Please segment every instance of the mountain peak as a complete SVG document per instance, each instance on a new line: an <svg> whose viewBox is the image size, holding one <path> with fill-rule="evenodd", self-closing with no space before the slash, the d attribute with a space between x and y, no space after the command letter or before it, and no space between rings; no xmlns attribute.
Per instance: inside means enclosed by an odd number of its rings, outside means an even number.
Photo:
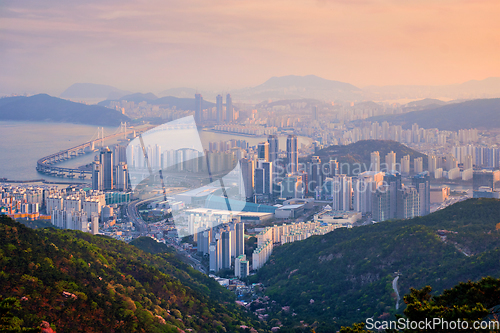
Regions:
<svg viewBox="0 0 500 333"><path fill-rule="evenodd" d="M276 76L272 77L255 88L287 88L293 86L308 89L325 89L329 90L332 89L336 90L355 91L359 91L360 89L351 84L338 81L330 80L311 74L311 75L300 76L296 75L290 75L278 77Z"/></svg>

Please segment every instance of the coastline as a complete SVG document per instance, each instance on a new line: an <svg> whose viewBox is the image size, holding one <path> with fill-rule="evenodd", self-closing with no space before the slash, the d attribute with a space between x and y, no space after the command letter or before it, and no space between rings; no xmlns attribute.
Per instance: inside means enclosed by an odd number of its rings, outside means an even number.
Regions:
<svg viewBox="0 0 500 333"><path fill-rule="evenodd" d="M240 136L244 137L257 138L264 138L268 136L269 135L255 135L242 133L236 132L231 132L218 130L212 129L202 129L202 131L215 133L219 133L229 135Z"/></svg>
<svg viewBox="0 0 500 333"><path fill-rule="evenodd" d="M0 183L15 183L19 184L30 183L41 183L45 184L62 185L79 185L89 183L87 182L73 182L53 181L49 181L45 179L24 180L10 180L5 178L1 178L3 179L0 179Z"/></svg>

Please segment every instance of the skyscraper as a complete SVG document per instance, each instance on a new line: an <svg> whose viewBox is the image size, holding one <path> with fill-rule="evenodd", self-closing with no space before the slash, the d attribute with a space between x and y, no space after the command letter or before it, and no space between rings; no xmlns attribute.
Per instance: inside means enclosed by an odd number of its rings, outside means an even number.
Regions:
<svg viewBox="0 0 500 333"><path fill-rule="evenodd" d="M286 169L288 173L297 173L298 169L298 149L297 136L295 135L288 135L287 140L287 145L286 149L287 157L287 167Z"/></svg>
<svg viewBox="0 0 500 333"><path fill-rule="evenodd" d="M264 194L265 182L265 177L264 172L265 172L263 168L256 168L254 171L254 178L255 194L258 195L262 195Z"/></svg>
<svg viewBox="0 0 500 333"><path fill-rule="evenodd" d="M269 135L267 140L269 144L269 162L271 162L274 164L276 164L278 158L279 146L279 141L277 135Z"/></svg>
<svg viewBox="0 0 500 333"><path fill-rule="evenodd" d="M233 121L234 121L234 112L232 103L232 99L230 94L227 94L226 97L226 121L229 123Z"/></svg>
<svg viewBox="0 0 500 333"><path fill-rule="evenodd" d="M313 121L317 121L318 120L317 111L317 106L313 106L312 109L312 119Z"/></svg>
<svg viewBox="0 0 500 333"><path fill-rule="evenodd" d="M273 166L271 162L259 161L260 167L264 169L264 194L268 195L269 197L272 193L273 177Z"/></svg>
<svg viewBox="0 0 500 333"><path fill-rule="evenodd" d="M251 200L253 198L254 176L254 161L249 159L244 158L240 160L240 163L242 172L242 176L244 187L244 194L247 200Z"/></svg>
<svg viewBox="0 0 500 333"><path fill-rule="evenodd" d="M388 209L388 214L385 216L390 219L394 219L398 217L400 207L398 207L398 199L401 194L402 187L401 174L395 171L387 172L384 177L384 182L387 186L388 203L387 201Z"/></svg>
<svg viewBox="0 0 500 333"><path fill-rule="evenodd" d="M103 190L102 185L103 185L102 178L103 174L102 170L102 166L99 161L95 161L92 165L92 189L95 190L99 191Z"/></svg>
<svg viewBox="0 0 500 333"><path fill-rule="evenodd" d="M195 120L197 124L200 124L203 120L203 98L201 94L197 93L196 95L195 93Z"/></svg>
<svg viewBox="0 0 500 333"><path fill-rule="evenodd" d="M222 264L222 269L227 269L231 268L231 234L228 230L221 232L221 238L222 242L221 246Z"/></svg>
<svg viewBox="0 0 500 333"><path fill-rule="evenodd" d="M124 162L119 162L119 164L116 168L116 176L117 180L116 185L117 185L117 189L121 191L125 191L128 187L128 171L127 164Z"/></svg>
<svg viewBox="0 0 500 333"><path fill-rule="evenodd" d="M269 142L263 142L258 144L258 159L263 160L264 160L267 162L271 161L270 160L270 155L269 150L270 147Z"/></svg>
<svg viewBox="0 0 500 333"><path fill-rule="evenodd" d="M216 120L219 124L223 122L223 99L222 95L218 94L216 98Z"/></svg>
<svg viewBox="0 0 500 333"><path fill-rule="evenodd" d="M102 169L102 190L109 190L113 189L113 152L107 147L101 148L100 157L100 162Z"/></svg>
<svg viewBox="0 0 500 333"><path fill-rule="evenodd" d="M235 235L236 240L235 253L235 257L237 257L244 254L244 223L242 222L237 222L235 226L235 231L236 237Z"/></svg>
<svg viewBox="0 0 500 333"><path fill-rule="evenodd" d="M259 160L257 167L255 170L255 175L254 179L255 187L255 194L261 194L269 196L272 194L273 173L272 168L272 162L267 162L263 160Z"/></svg>
<svg viewBox="0 0 500 333"><path fill-rule="evenodd" d="M309 165L309 170L308 185L307 183L308 188L308 192L313 193L317 193L316 189L321 189L323 184L323 176L321 163L321 159L317 156L312 156L312 159L310 164Z"/></svg>

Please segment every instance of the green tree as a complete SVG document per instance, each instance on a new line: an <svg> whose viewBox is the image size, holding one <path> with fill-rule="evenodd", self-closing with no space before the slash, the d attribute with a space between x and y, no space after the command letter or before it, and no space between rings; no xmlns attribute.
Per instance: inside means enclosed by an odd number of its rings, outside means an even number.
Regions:
<svg viewBox="0 0 500 333"><path fill-rule="evenodd" d="M20 301L13 297L9 297L0 301L0 332L12 333L17 332L37 332L41 331L37 328L29 328L23 327L24 321L17 316L21 309Z"/></svg>

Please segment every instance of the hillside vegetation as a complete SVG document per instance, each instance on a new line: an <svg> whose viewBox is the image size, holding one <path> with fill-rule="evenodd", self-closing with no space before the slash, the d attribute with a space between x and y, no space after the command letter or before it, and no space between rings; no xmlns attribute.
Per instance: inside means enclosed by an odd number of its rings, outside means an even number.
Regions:
<svg viewBox="0 0 500 333"><path fill-rule="evenodd" d="M155 254L167 252L172 252L172 251L166 244L157 242L157 241L150 237L138 237L131 241L129 244L134 246L145 252L152 253L150 254Z"/></svg>
<svg viewBox="0 0 500 333"><path fill-rule="evenodd" d="M6 217L0 216L0 301L15 300L20 308L14 311L17 324L21 322L23 327L38 327L43 320L53 324L58 332L181 332L192 329L197 332L234 332L245 331L240 326L256 327L260 325L234 304L234 295L222 287L214 280L179 261L173 253L149 254L131 245L102 236L96 236L76 231L50 229L32 230Z"/></svg>
<svg viewBox="0 0 500 333"><path fill-rule="evenodd" d="M413 168L413 159L419 157L423 157L424 170L427 168L427 155L418 152L398 142L387 140L363 140L347 145L334 145L324 148L302 160L303 162L310 161L313 155L321 157L322 163L327 163L331 159L337 159L340 168L344 164L341 172L348 174L355 174L366 171L370 169L371 158L370 154L375 151L378 151L380 155L380 164L385 163L385 155L392 151L396 153L396 162L399 163L401 158L406 155L410 155L411 160L410 167Z"/></svg>
<svg viewBox="0 0 500 333"><path fill-rule="evenodd" d="M391 318L404 310L403 301L399 300L399 310L396 310L396 294L391 285L399 274L398 287L401 298L412 288L421 288L429 284L436 293L468 280L476 281L485 276L500 277L500 201L492 199L470 199L429 215L409 220L390 221L350 229L342 228L322 236L314 236L303 241L291 243L275 248L269 262L259 270L255 280L265 283L267 295L281 306L290 306L289 312L276 307L271 315L293 328L301 319L310 324L317 322L316 332L329 332L370 317L379 318ZM297 316L290 316L293 311Z"/></svg>

